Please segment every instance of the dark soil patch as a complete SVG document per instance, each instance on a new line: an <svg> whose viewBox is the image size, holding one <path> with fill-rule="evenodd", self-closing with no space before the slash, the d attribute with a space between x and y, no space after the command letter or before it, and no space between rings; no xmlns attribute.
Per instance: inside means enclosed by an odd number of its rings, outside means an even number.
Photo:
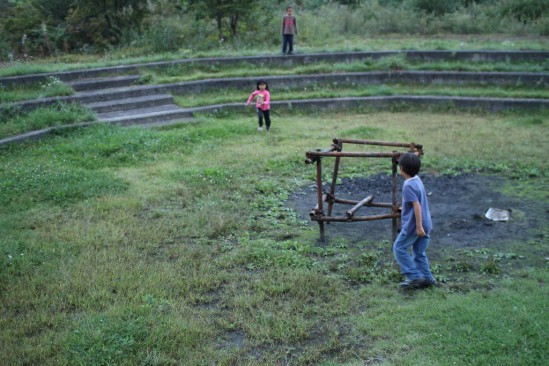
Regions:
<svg viewBox="0 0 549 366"><path fill-rule="evenodd" d="M490 247L494 249L499 245L513 241L528 241L548 220L548 211L543 202L522 199L501 194L501 188L507 184L513 184L500 177L476 174L467 174L456 176L440 176L419 174L427 190L433 225L433 230L431 234L431 244L446 247L451 246L467 248L480 247ZM392 241L392 226L391 219L365 222L332 222L325 226L326 239L328 243L339 238L343 238L352 243L365 242ZM391 176L384 174L380 174L369 177L352 179L343 179L336 189L336 198L360 200L369 195L374 195L374 202L391 202ZM318 228L318 223L310 220L309 213L316 205L316 186L312 185L290 195L289 206L296 210L303 219ZM485 218L485 214L490 207L511 210L511 220L504 222L496 222ZM368 216L383 213L390 213L389 209L368 207L359 209L355 215ZM335 204L333 216L343 216L353 206L347 205ZM398 199L400 204L400 193L403 180L398 178L399 190Z"/></svg>

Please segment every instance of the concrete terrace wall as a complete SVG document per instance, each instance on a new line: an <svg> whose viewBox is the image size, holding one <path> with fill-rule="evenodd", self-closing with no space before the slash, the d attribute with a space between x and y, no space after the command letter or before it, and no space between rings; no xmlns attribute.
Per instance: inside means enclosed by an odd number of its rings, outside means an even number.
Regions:
<svg viewBox="0 0 549 366"><path fill-rule="evenodd" d="M300 100L284 101L276 101L271 103L274 112L295 110L300 111L333 111L366 108L385 108L396 105L408 104L415 105L466 108L481 109L494 112L512 109L520 109L535 110L544 109L549 110L549 100L529 99L489 98L455 97L439 96L395 96L360 97L352 98L335 98ZM2 139L0 139L0 147L6 145L31 139L36 139L59 130L85 127L105 122L97 121L70 125L52 127ZM186 109L193 115L206 114L217 114L225 112L238 112L243 110L243 103L227 103Z"/></svg>
<svg viewBox="0 0 549 366"><path fill-rule="evenodd" d="M284 101L271 102L272 111L286 111L290 110L305 111L335 111L362 108L383 108L405 104L414 105L480 109L492 112L497 112L512 109L517 109L538 110L542 108L549 110L549 100L530 99L526 98L519 99L495 98L456 97L440 96L409 96L396 95L392 96L359 97L345 98L330 98ZM229 103L187 109L195 114L212 114L221 113L225 111L242 111L243 103Z"/></svg>
<svg viewBox="0 0 549 366"><path fill-rule="evenodd" d="M514 73L492 72L488 73L468 72L440 72L418 71L398 71L396 72L374 72L300 75L261 77L269 82L272 91L277 89L327 85L334 84L350 86L379 84L395 82L401 82L423 84L447 84L462 85L466 84L485 85L516 85L549 86L549 73ZM22 111L28 111L60 102L73 103L85 103L110 100L121 97L129 98L159 93L168 93L177 95L192 94L230 89L253 90L258 77L247 77L243 78L229 78L209 79L169 84L134 86L112 90L104 90L82 93L70 96L45 98L15 103Z"/></svg>
<svg viewBox="0 0 549 366"><path fill-rule="evenodd" d="M369 59L375 60L381 58L401 55L411 60L432 61L467 61L511 62L524 61L536 61L543 62L549 60L549 51L489 51L485 50L471 51L436 51L393 51L325 53L296 55L290 56L278 55L208 58L182 59L178 60L126 65L60 72L34 74L0 78L0 85L29 84L42 82L49 77L56 77L63 81L67 81L111 75L120 75L138 73L140 69L157 68L162 68L181 65L230 65L239 64L262 65L295 65L324 62L329 63L359 62Z"/></svg>

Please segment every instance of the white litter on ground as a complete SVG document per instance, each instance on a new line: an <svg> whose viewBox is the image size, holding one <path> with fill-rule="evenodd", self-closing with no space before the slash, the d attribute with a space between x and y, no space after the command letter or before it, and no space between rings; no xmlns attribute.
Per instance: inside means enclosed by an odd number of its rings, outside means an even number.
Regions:
<svg viewBox="0 0 549 366"><path fill-rule="evenodd" d="M495 221L508 221L510 218L510 212L507 210L500 209L494 208L489 208L485 215L486 218Z"/></svg>

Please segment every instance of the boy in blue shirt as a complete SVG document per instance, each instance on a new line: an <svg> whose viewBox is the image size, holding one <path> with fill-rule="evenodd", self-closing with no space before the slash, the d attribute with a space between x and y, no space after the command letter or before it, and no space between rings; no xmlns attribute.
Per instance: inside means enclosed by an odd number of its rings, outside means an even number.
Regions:
<svg viewBox="0 0 549 366"><path fill-rule="evenodd" d="M393 251L395 259L399 265L402 273L407 279L398 286L403 290L425 288L435 284L435 280L431 272L426 252L430 239L429 234L432 228L432 223L424 186L418 175L421 164L419 157L413 153L406 153L401 155L398 161L401 175L405 180L402 190L402 212L401 216L402 226L401 230L393 245ZM412 248L412 255L407 251Z"/></svg>

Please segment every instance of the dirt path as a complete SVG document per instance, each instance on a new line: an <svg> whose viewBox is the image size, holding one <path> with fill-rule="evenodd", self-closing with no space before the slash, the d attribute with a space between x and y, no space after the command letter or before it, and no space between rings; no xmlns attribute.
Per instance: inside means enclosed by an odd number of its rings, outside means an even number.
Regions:
<svg viewBox="0 0 549 366"><path fill-rule="evenodd" d="M429 202L434 227L430 241L438 246L472 247L487 247L496 248L498 244L515 240L527 241L530 235L547 222L549 215L548 208L541 202L531 201L508 196L499 192L505 184L512 184L497 176L490 176L475 174L468 174L456 176L420 175L429 195ZM329 223L326 227L326 237L329 242L341 237L352 243L391 240L391 220L345 223ZM336 197L360 200L371 194L376 202L390 202L391 182L390 175L379 174L368 178L344 179L336 189ZM299 213L304 220L310 221L310 225L316 228L318 224L310 220L309 213L316 204L316 188L311 186L291 195L288 205ZM506 222L497 222L486 219L484 215L490 207L511 210L511 219ZM356 215L371 215L379 213L387 213L387 209L370 208L360 208ZM343 216L351 206L345 205L334 205L334 215ZM399 176L399 201L402 180Z"/></svg>

